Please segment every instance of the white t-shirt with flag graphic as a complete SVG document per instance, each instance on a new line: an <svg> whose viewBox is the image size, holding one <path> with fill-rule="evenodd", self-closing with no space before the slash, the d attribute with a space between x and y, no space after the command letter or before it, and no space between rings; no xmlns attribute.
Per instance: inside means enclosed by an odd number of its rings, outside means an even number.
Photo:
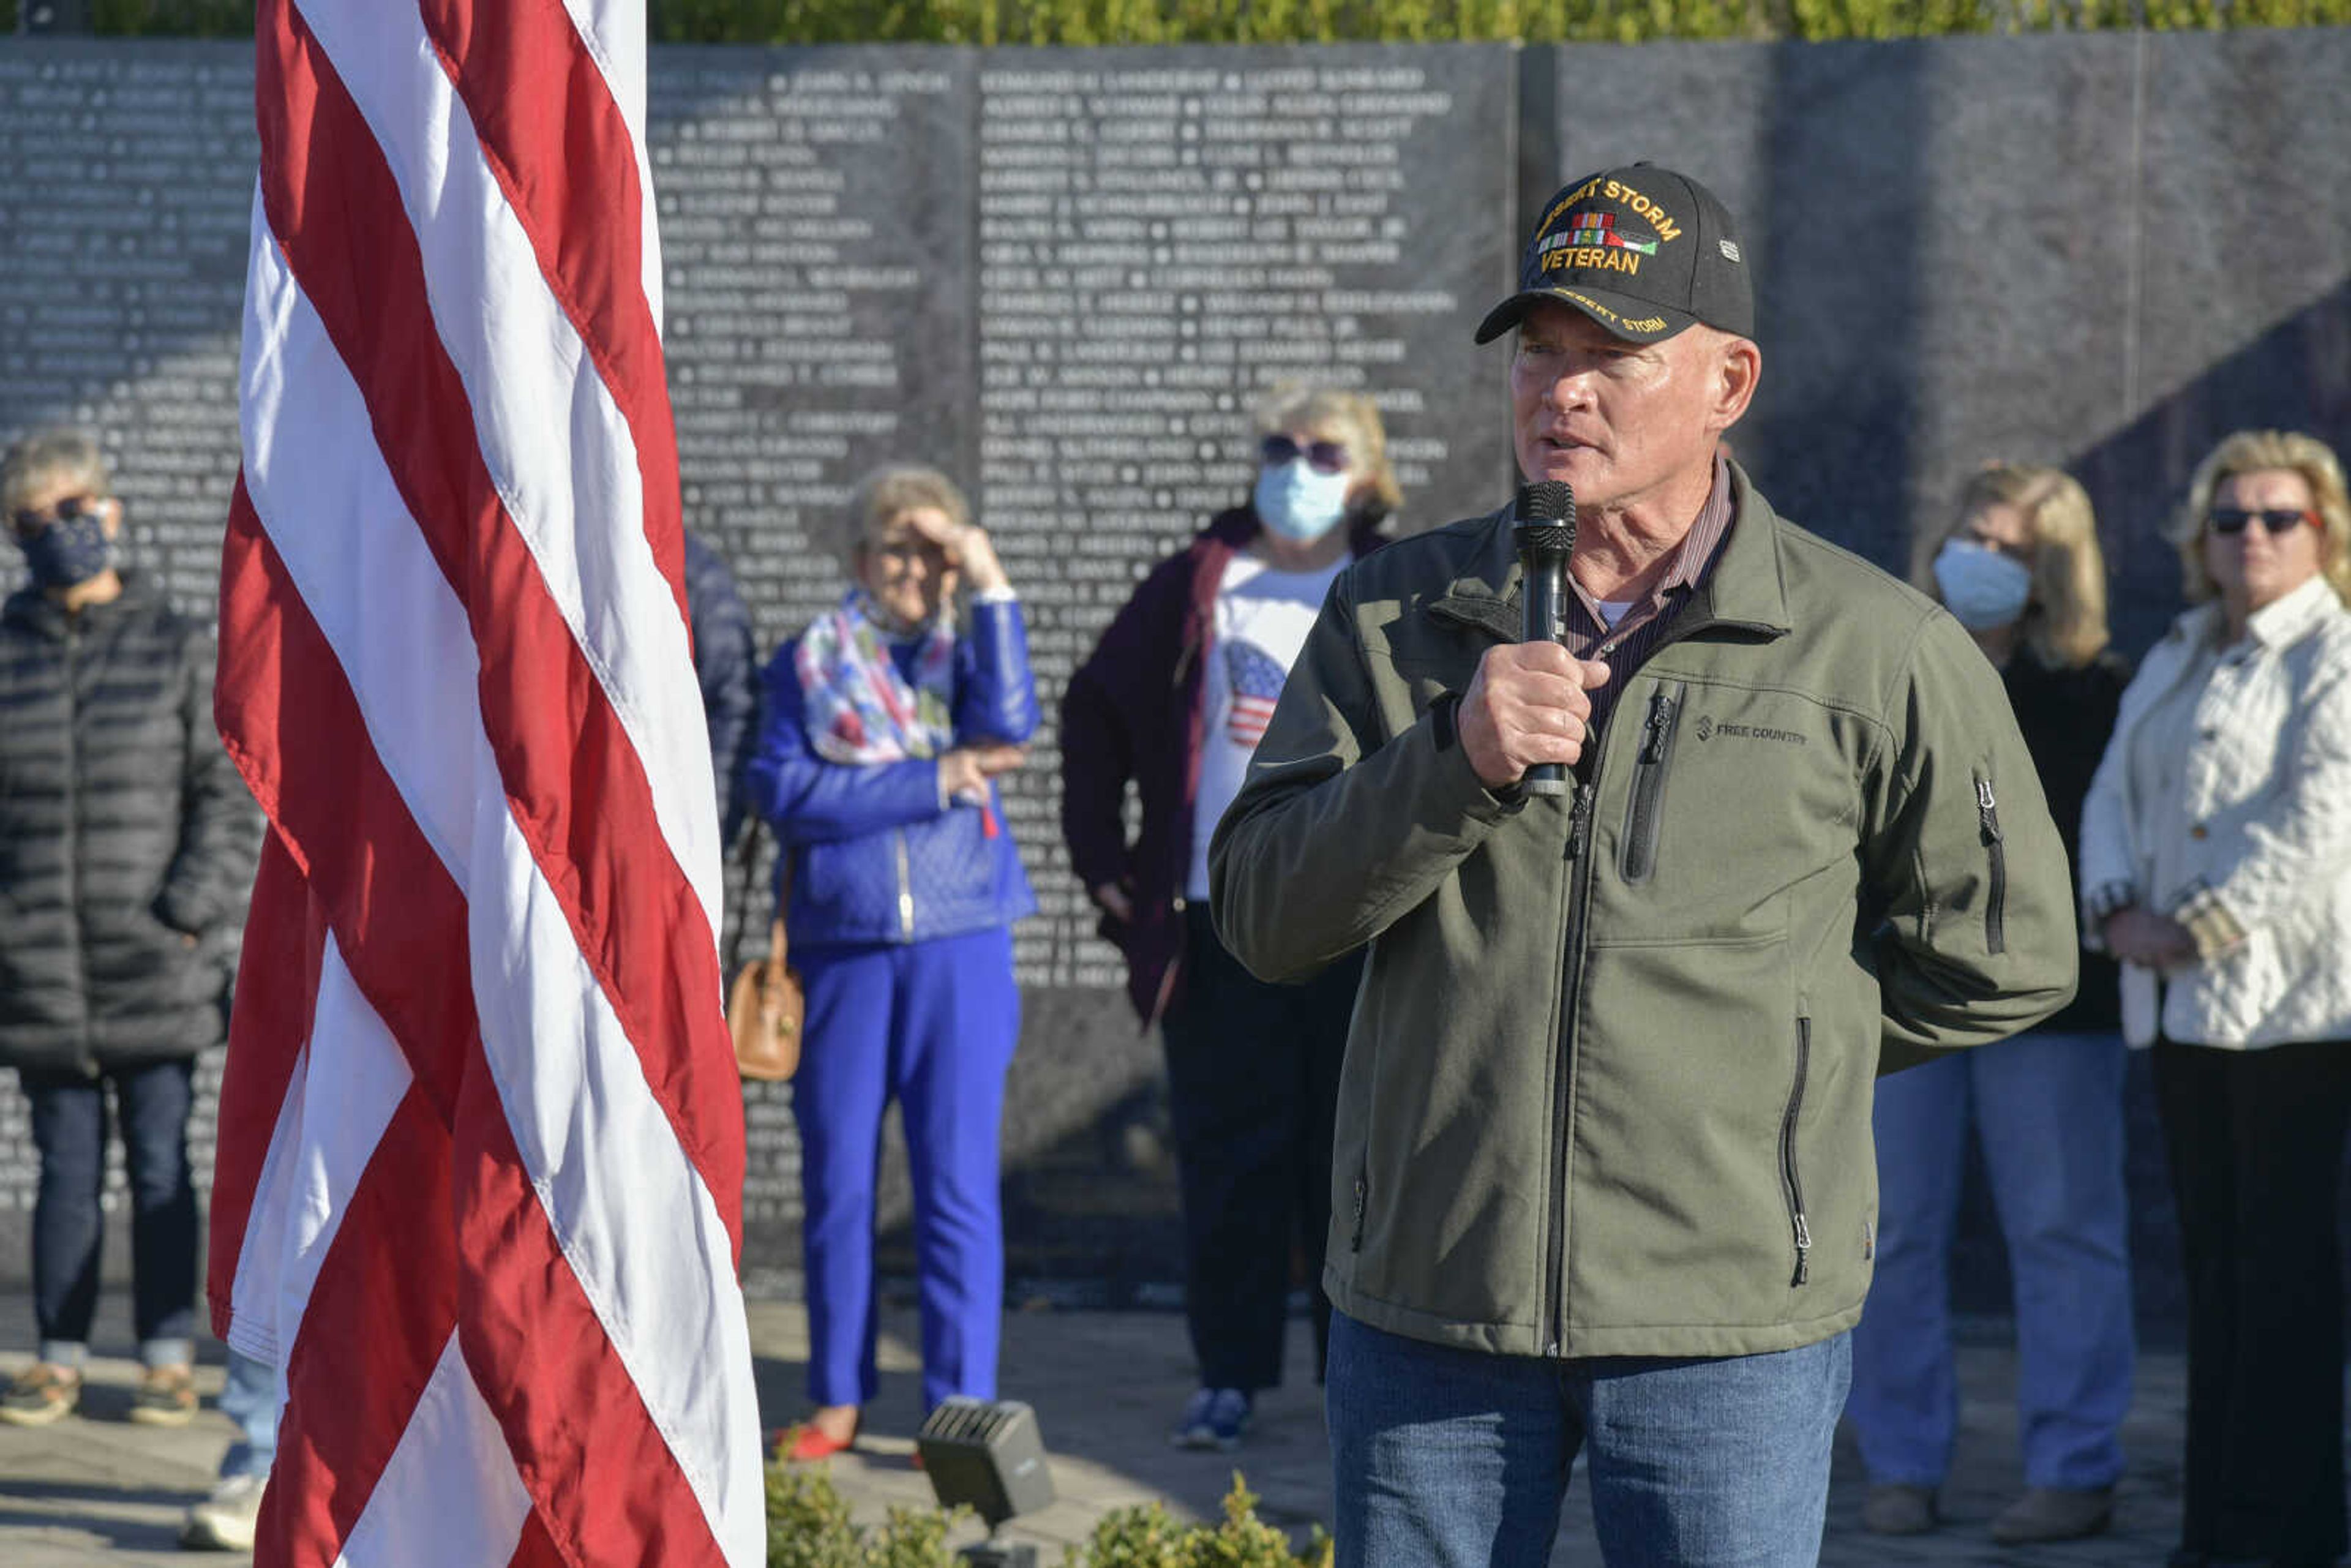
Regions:
<svg viewBox="0 0 2351 1568"><path fill-rule="evenodd" d="M1207 852L1217 823L1241 787L1250 758L1270 720L1288 673L1301 650L1332 583L1353 558L1346 556L1324 568L1306 572L1279 571L1255 557L1238 553L1228 565L1217 593L1211 640L1206 652L1204 705L1207 723L1195 811L1192 852L1186 896L1204 900L1208 894Z"/></svg>

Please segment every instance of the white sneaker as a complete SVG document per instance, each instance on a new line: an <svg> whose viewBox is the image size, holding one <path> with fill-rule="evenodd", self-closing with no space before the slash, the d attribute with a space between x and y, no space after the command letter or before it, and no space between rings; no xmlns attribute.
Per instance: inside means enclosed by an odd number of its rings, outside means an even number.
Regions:
<svg viewBox="0 0 2351 1568"><path fill-rule="evenodd" d="M188 1509L181 1538L183 1547L250 1551L255 1545L258 1512L266 1483L266 1476L236 1476L220 1481L206 1500Z"/></svg>

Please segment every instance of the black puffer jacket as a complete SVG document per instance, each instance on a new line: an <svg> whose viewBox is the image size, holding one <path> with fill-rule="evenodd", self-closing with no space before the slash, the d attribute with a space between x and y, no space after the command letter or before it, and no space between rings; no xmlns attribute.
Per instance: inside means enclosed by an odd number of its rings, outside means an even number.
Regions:
<svg viewBox="0 0 2351 1568"><path fill-rule="evenodd" d="M0 609L0 1066L90 1071L196 1053L220 1038L218 961L192 942L241 909L259 818L220 744L212 715L213 645L204 630L173 612L148 580L126 571L121 596L71 616L36 589L17 591Z"/></svg>

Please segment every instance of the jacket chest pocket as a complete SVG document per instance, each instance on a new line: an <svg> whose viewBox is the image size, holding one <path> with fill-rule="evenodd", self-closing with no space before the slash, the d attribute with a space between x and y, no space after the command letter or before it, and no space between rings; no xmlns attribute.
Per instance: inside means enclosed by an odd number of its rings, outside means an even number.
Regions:
<svg viewBox="0 0 2351 1568"><path fill-rule="evenodd" d="M1618 855L1620 873L1626 883L1637 884L1648 881L1655 868L1661 832L1665 793L1687 693L1687 682L1671 682L1652 692L1642 723Z"/></svg>
<svg viewBox="0 0 2351 1568"><path fill-rule="evenodd" d="M1631 896L1636 925L1679 937L1753 934L1752 907L1834 862L1851 860L1857 793L1854 734L1819 706L1790 694L1729 691L1697 682L1660 678L1629 693L1610 722L1626 730L1611 751L1613 779L1605 783L1600 816L1612 870Z"/></svg>

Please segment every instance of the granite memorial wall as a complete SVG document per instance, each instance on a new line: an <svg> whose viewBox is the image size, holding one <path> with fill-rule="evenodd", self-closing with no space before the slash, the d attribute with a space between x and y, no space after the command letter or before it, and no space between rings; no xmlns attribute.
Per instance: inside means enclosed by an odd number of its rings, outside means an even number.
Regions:
<svg viewBox="0 0 2351 1568"><path fill-rule="evenodd" d="M2071 464L2100 504L2125 646L2144 647L2177 604L2176 573L2155 531L2195 458L2228 428L2269 422L2351 439L2351 121L2325 111L2351 71L2351 33L2340 31L1811 46L1435 47L999 51L907 47L655 50L648 110L668 290L667 340L688 522L727 555L769 648L832 601L843 579L831 543L856 478L886 459L932 462L964 479L1024 596L1046 705L1141 574L1249 485L1250 399L1276 382L1306 378L1363 390L1384 410L1411 528L1490 507L1510 484L1501 350L1470 346L1475 316L1510 285L1522 216L1572 172L1645 156L1699 172L1741 214L1760 286L1763 392L1733 445L1784 512L1897 570L1915 518L1935 519L1962 474L1994 455ZM135 555L187 608L210 613L223 509L236 465L235 345L255 161L249 51L240 45L17 41L0 51L0 441L60 421L102 432L128 506ZM1006 806L1044 908L1016 938L1026 1013L1005 1131L1014 1291L1084 1300L1161 1300L1178 1273L1154 1040L1140 1035L1059 843L1050 719ZM797 1265L797 1161L786 1095L752 1092L747 1261L755 1289L790 1290ZM20 1098L0 1092L0 1278L20 1272L34 1164ZM884 1219L903 1231L904 1186L891 1177ZM740 867L735 925L759 915ZM196 1160L209 1169L209 1118L199 1110Z"/></svg>

